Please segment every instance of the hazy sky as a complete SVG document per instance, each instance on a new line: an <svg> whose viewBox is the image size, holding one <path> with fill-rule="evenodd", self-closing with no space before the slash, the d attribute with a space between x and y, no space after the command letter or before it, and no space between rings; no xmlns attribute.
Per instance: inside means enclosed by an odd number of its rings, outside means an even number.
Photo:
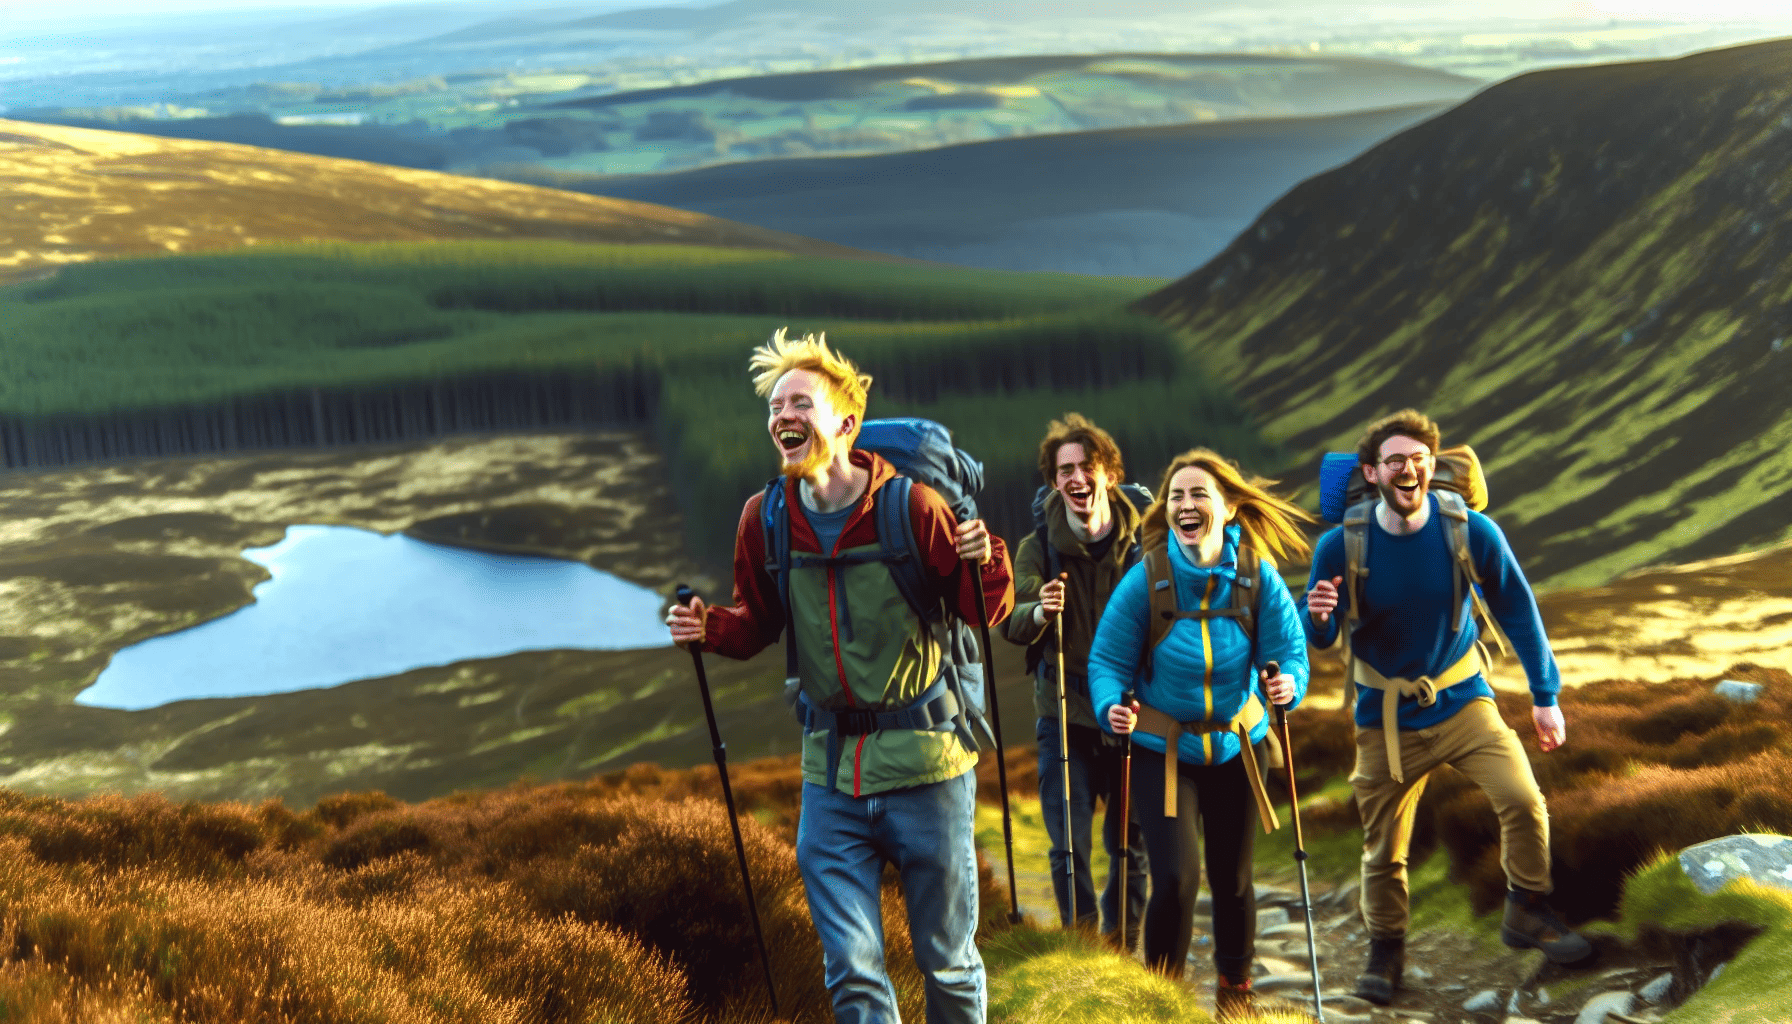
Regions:
<svg viewBox="0 0 1792 1024"><path fill-rule="evenodd" d="M1776 20L1786 16L1787 0L1529 0L1404 0L1359 5L1389 9L1423 9L1435 12L1446 10L1467 16L1482 15L1533 14L1554 11L1566 16L1609 16L1701 21L1740 20ZM147 0L0 0L0 19L40 20L154 15L164 13L196 13L225 10L294 11L379 6L363 0ZM676 0L593 0L576 6L598 8L663 6ZM498 0L489 4L494 14L535 6L575 6L562 0L533 4L526 0Z"/></svg>

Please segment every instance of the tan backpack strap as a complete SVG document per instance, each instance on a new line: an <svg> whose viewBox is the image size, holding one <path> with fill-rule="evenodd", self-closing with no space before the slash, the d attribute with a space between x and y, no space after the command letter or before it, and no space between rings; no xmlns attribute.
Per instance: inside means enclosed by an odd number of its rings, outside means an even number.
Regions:
<svg viewBox="0 0 1792 1024"><path fill-rule="evenodd" d="M1474 564L1470 547L1467 506L1461 496L1452 492L1437 492L1439 508L1445 517L1445 525L1453 555L1459 571L1454 574L1452 609L1460 608L1463 587L1467 585L1475 616L1482 625L1483 633L1491 633L1497 648L1503 656L1510 657L1512 652L1508 638L1492 614L1477 586L1481 581ZM1454 629L1459 629L1459 619L1453 622Z"/></svg>
<svg viewBox="0 0 1792 1024"><path fill-rule="evenodd" d="M1135 729L1163 737L1166 745L1165 757L1163 813L1166 818L1177 817L1178 740L1183 733L1200 734L1231 732L1237 736L1252 792L1259 809L1260 823L1267 834L1279 826L1279 820L1269 800L1249 734L1267 714L1264 706L1253 691L1247 698L1244 706L1234 718L1225 722L1209 721L1178 722L1166 713L1141 702Z"/></svg>
<svg viewBox="0 0 1792 1024"><path fill-rule="evenodd" d="M1340 626L1340 634L1338 642L1342 645L1346 680L1346 708L1350 701L1350 686L1348 681L1353 678L1354 656L1351 644L1351 637L1359 620L1362 603L1361 580L1367 576L1366 553L1368 529L1374 506L1374 499L1369 499L1353 506L1346 511L1342 524L1346 559L1344 586L1349 599L1349 607Z"/></svg>

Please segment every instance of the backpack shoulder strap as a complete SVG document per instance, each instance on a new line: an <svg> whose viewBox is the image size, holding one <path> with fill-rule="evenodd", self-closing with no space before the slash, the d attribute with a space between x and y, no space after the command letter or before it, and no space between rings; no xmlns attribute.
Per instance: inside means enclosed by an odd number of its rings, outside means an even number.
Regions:
<svg viewBox="0 0 1792 1024"><path fill-rule="evenodd" d="M873 495L874 515L883 558L898 589L911 608L923 622L932 622L943 613L943 604L929 593L924 571L925 561L914 532L911 509L912 479L898 474L886 482Z"/></svg>
<svg viewBox="0 0 1792 1024"><path fill-rule="evenodd" d="M1040 550L1043 561L1042 585L1057 577L1062 570L1061 557L1049 540L1049 526L1042 524L1034 530L1033 537ZM1047 646L1055 640L1049 627L1032 643L1026 648L1025 657L1026 670L1029 675L1035 674L1044 662Z"/></svg>
<svg viewBox="0 0 1792 1024"><path fill-rule="evenodd" d="M1178 602L1169 562L1167 544L1146 549L1142 556L1148 588L1148 638L1142 649L1140 659L1146 678L1151 678L1153 652L1168 634L1178 612Z"/></svg>
<svg viewBox="0 0 1792 1024"><path fill-rule="evenodd" d="M786 504L785 480L781 475L768 483L762 499L761 516L767 570L777 585L781 607L784 613L784 625L786 660L786 685L790 687L798 678L796 638L790 596L791 547L790 534L790 518Z"/></svg>
<svg viewBox="0 0 1792 1024"><path fill-rule="evenodd" d="M1254 650L1256 635L1256 618L1261 598L1263 566L1266 560L1260 558L1248 544L1240 544L1237 551L1236 580L1232 588L1231 605L1237 612L1236 619L1244 631Z"/></svg>
<svg viewBox="0 0 1792 1024"><path fill-rule="evenodd" d="M1453 574L1454 580L1452 609L1460 609L1463 591L1466 587L1476 616L1481 623L1484 632L1490 634L1501 654L1509 657L1512 653L1510 642L1492 614L1479 588L1481 580L1475 567L1469 539L1468 505L1458 492L1435 490L1457 571ZM1455 620L1455 628L1460 629L1460 618Z"/></svg>
<svg viewBox="0 0 1792 1024"><path fill-rule="evenodd" d="M1347 508L1341 524L1346 558L1343 593L1348 596L1349 607L1340 624L1339 639L1343 652L1347 693L1354 678L1354 660L1352 637L1361 615L1363 589L1361 583L1368 574L1368 567L1366 562L1369 524L1373 514L1375 499L1370 498Z"/></svg>

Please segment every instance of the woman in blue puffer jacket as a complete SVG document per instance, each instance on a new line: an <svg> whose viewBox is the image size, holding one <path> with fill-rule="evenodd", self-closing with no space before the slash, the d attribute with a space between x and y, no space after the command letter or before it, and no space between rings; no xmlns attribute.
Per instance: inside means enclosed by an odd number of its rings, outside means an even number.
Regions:
<svg viewBox="0 0 1792 1024"><path fill-rule="evenodd" d="M1105 607L1088 660L1089 689L1096 720L1118 736L1135 731L1130 804L1146 845L1152 889L1143 928L1146 962L1173 977L1180 977L1188 952L1200 875L1200 838L1205 833L1205 863L1213 895L1214 958L1220 981L1216 998L1223 1019L1249 1008L1256 919L1252 865L1255 829L1274 822L1263 785L1269 701L1291 707L1302 699L1308 683L1307 647L1295 604L1271 560L1306 556L1311 547L1299 524L1313 517L1266 489L1276 482L1245 477L1232 462L1205 448L1176 456L1165 473L1159 499L1145 513L1142 542L1146 558L1123 577ZM1165 766L1166 734L1178 737L1175 760ZM1273 677L1263 670L1272 661L1281 667ZM1136 693L1136 703L1122 701L1128 690Z"/></svg>

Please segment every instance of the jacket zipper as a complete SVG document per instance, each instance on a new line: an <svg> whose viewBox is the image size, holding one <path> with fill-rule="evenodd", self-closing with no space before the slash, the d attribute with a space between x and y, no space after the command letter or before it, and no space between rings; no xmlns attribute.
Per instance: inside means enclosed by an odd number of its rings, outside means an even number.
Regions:
<svg viewBox="0 0 1792 1024"><path fill-rule="evenodd" d="M1214 711L1213 678L1213 650L1209 619L1200 619L1204 659L1204 684L1205 718L1211 719ZM1210 608L1210 602L1215 588L1216 576L1209 573L1201 603L1201 610L1205 611ZM1204 764L1213 764L1212 733L1202 733Z"/></svg>

